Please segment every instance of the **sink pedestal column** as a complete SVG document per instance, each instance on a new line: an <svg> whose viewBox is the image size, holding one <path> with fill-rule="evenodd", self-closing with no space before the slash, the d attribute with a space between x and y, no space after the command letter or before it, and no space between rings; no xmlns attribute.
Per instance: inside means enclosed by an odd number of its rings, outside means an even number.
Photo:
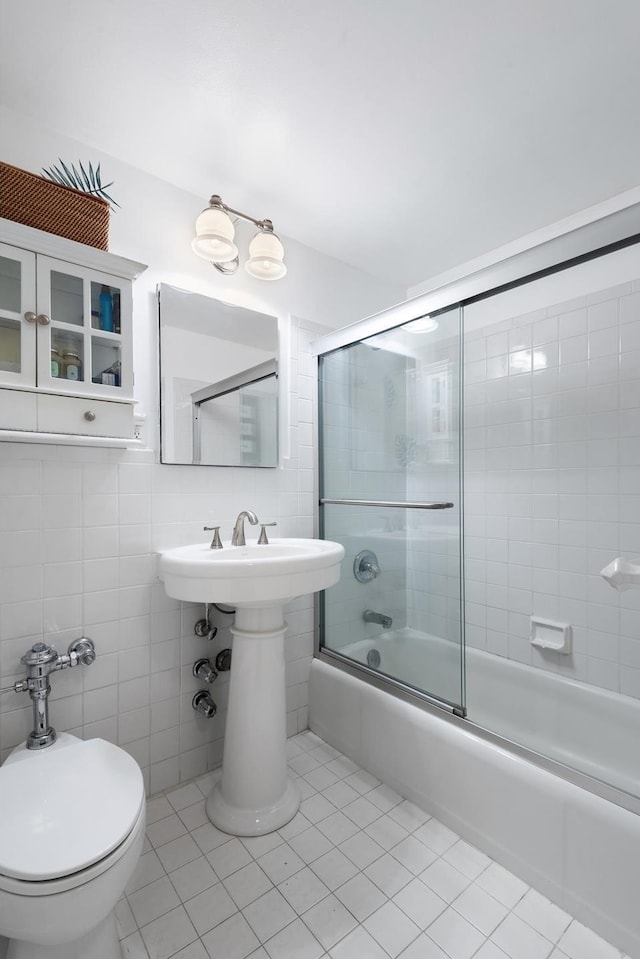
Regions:
<svg viewBox="0 0 640 959"><path fill-rule="evenodd" d="M231 630L234 638L221 781L214 788L206 803L207 816L218 828L233 835L254 836L274 831L292 819L299 807L300 799L298 787L288 778L286 758L286 705L284 635L286 627L283 617L283 606L237 607L234 625Z"/></svg>

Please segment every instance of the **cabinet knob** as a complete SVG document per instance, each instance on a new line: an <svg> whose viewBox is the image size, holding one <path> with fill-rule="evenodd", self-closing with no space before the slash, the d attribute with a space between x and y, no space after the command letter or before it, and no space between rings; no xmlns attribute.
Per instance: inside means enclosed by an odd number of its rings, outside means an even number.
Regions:
<svg viewBox="0 0 640 959"><path fill-rule="evenodd" d="M91 410L87 410L84 414L84 418L86 421L91 422L95 421L96 417L96 416L95 412Z"/></svg>
<svg viewBox="0 0 640 959"><path fill-rule="evenodd" d="M37 315L37 321L39 325L46 325L50 324L50 317L44 313Z"/></svg>
<svg viewBox="0 0 640 959"><path fill-rule="evenodd" d="M28 311L24 313L24 318L26 322L30 323L34 323L36 320L36 315L33 311Z"/></svg>

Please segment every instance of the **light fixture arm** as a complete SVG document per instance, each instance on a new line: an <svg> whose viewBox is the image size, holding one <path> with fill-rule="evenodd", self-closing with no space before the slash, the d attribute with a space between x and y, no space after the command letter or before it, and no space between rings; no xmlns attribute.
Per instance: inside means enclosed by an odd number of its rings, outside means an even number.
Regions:
<svg viewBox="0 0 640 959"><path fill-rule="evenodd" d="M210 197L209 204L212 208L218 209L228 214L231 214L251 223L263 231L273 233L274 231L273 224L270 219L265 219L259 220L254 218L249 215L228 206L223 202L220 196L215 194Z"/></svg>

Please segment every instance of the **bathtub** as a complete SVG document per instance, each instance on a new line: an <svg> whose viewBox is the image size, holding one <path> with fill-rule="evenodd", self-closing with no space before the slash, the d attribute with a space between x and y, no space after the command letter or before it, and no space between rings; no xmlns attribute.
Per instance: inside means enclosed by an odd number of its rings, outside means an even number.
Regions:
<svg viewBox="0 0 640 959"><path fill-rule="evenodd" d="M311 663L309 723L313 731L408 798L416 802L567 911L632 956L640 956L640 803L630 794L637 783L640 758L640 703L471 649L468 654L468 721L433 707L417 705L361 678L357 668L342 670L331 656L323 653ZM429 670L451 675L447 644L406 629L349 646L349 654L365 662L367 652L375 646L381 654L380 668L401 671L408 664L404 652L424 657L430 649ZM562 769L560 762L576 763L579 754L582 768L605 782L615 766L630 792L626 794L593 782ZM552 764L479 728L480 724L557 761ZM427 661L414 659L408 678L413 682ZM615 754L626 761L622 765L613 759Z"/></svg>
<svg viewBox="0 0 640 959"><path fill-rule="evenodd" d="M466 648L466 659L468 720L483 728L640 798L640 700L584 684L548 671L522 664L472 648ZM376 650L380 657L379 671L395 677L409 685L425 682L423 688L440 691L449 701L455 701L459 685L459 649L454 643L408 628L381 633L377 638L356 642L342 648L341 652L364 665L371 650Z"/></svg>

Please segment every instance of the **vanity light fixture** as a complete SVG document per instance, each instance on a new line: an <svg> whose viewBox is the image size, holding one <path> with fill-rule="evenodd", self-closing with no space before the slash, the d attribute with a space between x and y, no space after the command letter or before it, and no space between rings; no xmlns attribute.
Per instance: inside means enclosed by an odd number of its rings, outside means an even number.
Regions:
<svg viewBox="0 0 640 959"><path fill-rule="evenodd" d="M288 272L284 260L284 251L280 238L274 233L272 221L268 219L259 220L226 206L219 195L212 195L208 206L198 217L196 223L196 235L192 242L192 249L198 255L211 262L218 271L228 275L235 273L239 265L239 256L238 249L234 241L235 229L231 216L251 222L258 228L249 245L249 258L244 267L250 275L256 278L266 280L276 280L281 278Z"/></svg>

